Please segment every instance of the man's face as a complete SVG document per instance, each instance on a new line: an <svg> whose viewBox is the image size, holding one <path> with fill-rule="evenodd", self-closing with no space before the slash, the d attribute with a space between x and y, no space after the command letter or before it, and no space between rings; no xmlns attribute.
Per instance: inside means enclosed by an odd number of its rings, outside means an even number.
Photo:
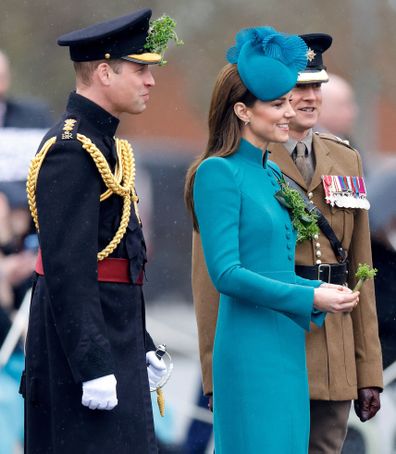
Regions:
<svg viewBox="0 0 396 454"><path fill-rule="evenodd" d="M291 105L296 114L296 116L290 120L290 130L299 132L299 133L310 130L318 121L322 102L321 83L316 83L312 84L307 84L299 85L298 83L292 91Z"/></svg>
<svg viewBox="0 0 396 454"><path fill-rule="evenodd" d="M155 82L151 72L150 66L135 63L127 61L123 61L118 72L112 74L111 99L115 112L120 114L123 113L137 114L141 113L146 109L146 105L149 99L149 94L150 88L154 86Z"/></svg>

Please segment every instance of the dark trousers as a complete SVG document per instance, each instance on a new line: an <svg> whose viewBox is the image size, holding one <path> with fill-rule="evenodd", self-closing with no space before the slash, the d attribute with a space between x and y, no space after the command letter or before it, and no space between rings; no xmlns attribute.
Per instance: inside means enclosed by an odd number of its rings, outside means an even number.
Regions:
<svg viewBox="0 0 396 454"><path fill-rule="evenodd" d="M310 400L310 424L310 433L309 454L340 454L347 432L347 424L351 405L351 401L332 401Z"/></svg>
<svg viewBox="0 0 396 454"><path fill-rule="evenodd" d="M187 438L184 445L183 450L183 454L200 454L205 452L212 436L213 428L212 424L210 424L197 420L193 420L190 426L187 434ZM198 395L197 406L207 409L208 407L208 397L202 394L202 389L200 385Z"/></svg>

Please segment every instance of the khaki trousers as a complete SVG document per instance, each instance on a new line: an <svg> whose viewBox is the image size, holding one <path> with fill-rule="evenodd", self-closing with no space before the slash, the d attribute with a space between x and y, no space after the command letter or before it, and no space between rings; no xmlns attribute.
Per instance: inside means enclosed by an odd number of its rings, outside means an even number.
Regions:
<svg viewBox="0 0 396 454"><path fill-rule="evenodd" d="M351 401L332 401L310 400L310 431L309 454L340 454L347 432L347 424L351 405Z"/></svg>

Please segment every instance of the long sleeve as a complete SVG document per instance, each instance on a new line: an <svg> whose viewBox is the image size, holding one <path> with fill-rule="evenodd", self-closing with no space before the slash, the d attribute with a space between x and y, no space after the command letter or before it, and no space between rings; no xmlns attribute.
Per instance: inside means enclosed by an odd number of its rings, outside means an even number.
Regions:
<svg viewBox="0 0 396 454"><path fill-rule="evenodd" d="M213 285L208 273L203 253L200 234L194 231L193 233L192 250L192 292L198 331L199 348L202 374L203 392L207 395L213 393L212 362L214 340L219 306L219 294Z"/></svg>
<svg viewBox="0 0 396 454"><path fill-rule="evenodd" d="M224 158L209 158L200 165L196 174L194 186L194 207L200 230L205 258L209 274L215 286L219 292L252 304L260 305L272 310L278 311L289 317L303 328L309 330L313 306L314 288L286 283L263 276L244 267L240 260L239 251L239 226L241 203L241 196L231 169Z"/></svg>
<svg viewBox="0 0 396 454"><path fill-rule="evenodd" d="M306 279L301 277L296 274L296 284L314 288L318 288L323 282L319 280L314 280ZM326 314L323 312L313 307L311 317L311 321L317 325L319 327L323 325Z"/></svg>
<svg viewBox="0 0 396 454"><path fill-rule="evenodd" d="M319 280L313 280L304 278L298 275L296 275L296 283L300 285L316 288L320 286L323 282Z"/></svg>
<svg viewBox="0 0 396 454"><path fill-rule="evenodd" d="M378 327L374 287L374 280L369 280L364 283L360 292L359 305L351 312L352 321L354 328L354 335L357 379L358 381L357 388L372 387L383 387L382 370L382 361L381 348L378 333ZM358 209L355 215L353 233L348 256L350 273L348 283L350 288L354 287L357 280L355 276L359 263L365 263L372 265L371 247L368 214L366 210ZM362 175L362 167L360 157L356 152L358 162L359 174Z"/></svg>
<svg viewBox="0 0 396 454"><path fill-rule="evenodd" d="M37 192L37 202L40 231L40 245L42 252L43 264L53 319L59 338L75 380L84 381L113 373L113 363L110 345L106 335L106 328L100 302L97 275L98 234L99 214L100 179L93 161L77 141L66 141L55 144L48 153L38 177Z"/></svg>

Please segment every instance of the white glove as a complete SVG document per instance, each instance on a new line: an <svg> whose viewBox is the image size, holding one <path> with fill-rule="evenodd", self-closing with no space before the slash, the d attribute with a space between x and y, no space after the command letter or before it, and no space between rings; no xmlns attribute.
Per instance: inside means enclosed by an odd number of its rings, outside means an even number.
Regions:
<svg viewBox="0 0 396 454"><path fill-rule="evenodd" d="M112 410L118 403L116 388L117 382L116 377L112 374L90 380L82 383L83 394L82 395L82 404L92 410L98 409L99 410Z"/></svg>
<svg viewBox="0 0 396 454"><path fill-rule="evenodd" d="M150 351L146 353L146 358L147 370L150 388L157 388L159 384L163 378L167 373L167 367L165 363L161 358L161 360L156 356L155 351Z"/></svg>

